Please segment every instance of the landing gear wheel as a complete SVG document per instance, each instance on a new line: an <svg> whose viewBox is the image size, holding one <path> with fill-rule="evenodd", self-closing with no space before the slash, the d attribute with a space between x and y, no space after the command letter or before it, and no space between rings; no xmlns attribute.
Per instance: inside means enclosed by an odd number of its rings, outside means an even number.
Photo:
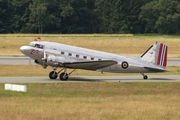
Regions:
<svg viewBox="0 0 180 120"><path fill-rule="evenodd" d="M146 75L143 76L144 79L148 79L148 76Z"/></svg>
<svg viewBox="0 0 180 120"><path fill-rule="evenodd" d="M62 73L61 73L59 77L60 77L60 80L65 81L69 80L68 79L68 74L64 72Z"/></svg>
<svg viewBox="0 0 180 120"><path fill-rule="evenodd" d="M52 79L56 79L58 76L57 72L51 71L49 74L49 78Z"/></svg>

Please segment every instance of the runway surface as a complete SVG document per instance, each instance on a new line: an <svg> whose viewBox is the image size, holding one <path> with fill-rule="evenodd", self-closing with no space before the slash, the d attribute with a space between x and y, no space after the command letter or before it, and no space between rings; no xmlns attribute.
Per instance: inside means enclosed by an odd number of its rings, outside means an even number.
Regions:
<svg viewBox="0 0 180 120"><path fill-rule="evenodd" d="M28 58L30 57L0 57L0 64L9 65L28 65L33 64L31 65L35 64L33 60L31 59ZM169 58L167 62L167 66L180 66L180 58Z"/></svg>
<svg viewBox="0 0 180 120"><path fill-rule="evenodd" d="M180 75L149 75L149 79L148 80L144 80L140 74L139 76L135 75L136 76L70 76L68 81L60 81L59 79L53 80L51 80L47 77L0 77L0 83L60 83L77 82L180 82Z"/></svg>

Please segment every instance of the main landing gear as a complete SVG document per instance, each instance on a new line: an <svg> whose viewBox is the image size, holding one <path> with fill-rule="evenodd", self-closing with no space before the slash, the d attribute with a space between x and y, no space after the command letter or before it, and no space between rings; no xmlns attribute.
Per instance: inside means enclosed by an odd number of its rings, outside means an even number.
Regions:
<svg viewBox="0 0 180 120"><path fill-rule="evenodd" d="M68 74L67 75L66 68L61 69L58 73L57 71L56 73L57 68L53 68L53 72L52 70L49 74L49 78L52 79L57 79L59 73L60 73L61 73L61 74L59 76L60 80L63 81L67 81L69 77L69 75L75 71L75 69L73 70ZM62 73L60 72L64 70L64 72L62 72Z"/></svg>
<svg viewBox="0 0 180 120"><path fill-rule="evenodd" d="M139 73L144 77L142 78L146 80L147 78L148 80L148 76L143 73Z"/></svg>

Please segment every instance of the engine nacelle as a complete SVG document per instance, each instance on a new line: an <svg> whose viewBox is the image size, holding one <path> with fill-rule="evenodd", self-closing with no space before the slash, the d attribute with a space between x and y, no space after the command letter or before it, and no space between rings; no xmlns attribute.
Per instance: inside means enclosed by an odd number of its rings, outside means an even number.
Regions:
<svg viewBox="0 0 180 120"><path fill-rule="evenodd" d="M53 55L49 55L47 58L47 60L46 64L50 66L53 66L57 64L56 58L57 57Z"/></svg>
<svg viewBox="0 0 180 120"><path fill-rule="evenodd" d="M47 59L46 65L47 63L47 65L57 67L61 65L65 62L66 62L66 58L58 56L53 55L49 55Z"/></svg>

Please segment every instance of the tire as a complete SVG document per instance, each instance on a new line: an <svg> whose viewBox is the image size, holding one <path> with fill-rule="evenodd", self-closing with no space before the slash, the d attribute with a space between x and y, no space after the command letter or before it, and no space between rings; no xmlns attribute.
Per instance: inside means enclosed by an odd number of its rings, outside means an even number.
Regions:
<svg viewBox="0 0 180 120"><path fill-rule="evenodd" d="M52 79L56 79L58 76L57 72L51 71L49 74L49 78Z"/></svg>
<svg viewBox="0 0 180 120"><path fill-rule="evenodd" d="M143 77L145 80L149 78L147 77L149 76L145 75Z"/></svg>
<svg viewBox="0 0 180 120"><path fill-rule="evenodd" d="M67 81L68 79L68 74L64 72L60 74L60 80L63 81Z"/></svg>

